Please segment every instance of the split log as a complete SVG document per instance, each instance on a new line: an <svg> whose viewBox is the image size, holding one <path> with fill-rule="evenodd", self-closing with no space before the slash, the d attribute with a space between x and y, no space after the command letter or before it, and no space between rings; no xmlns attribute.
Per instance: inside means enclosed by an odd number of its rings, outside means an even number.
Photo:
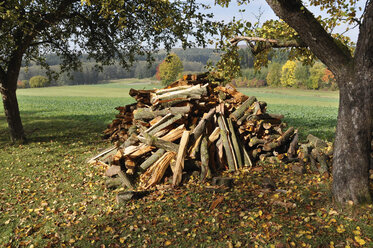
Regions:
<svg viewBox="0 0 373 248"><path fill-rule="evenodd" d="M146 187L145 188L147 189L155 185L160 182L164 175L171 161L174 157L176 153L174 152L166 152L154 165L154 171L151 176L150 180L148 182Z"/></svg>
<svg viewBox="0 0 373 248"><path fill-rule="evenodd" d="M121 169L121 167L119 166L113 165L111 166L106 170L104 175L110 177L112 177L118 174Z"/></svg>
<svg viewBox="0 0 373 248"><path fill-rule="evenodd" d="M144 171L146 170L160 158L165 152L165 150L163 149L159 149L154 153L142 163L139 167L140 171Z"/></svg>
<svg viewBox="0 0 373 248"><path fill-rule="evenodd" d="M232 147L230 144L229 140L229 136L228 131L224 122L223 116L219 114L218 119L218 123L221 131L220 132L222 140L223 145L225 152L229 168L229 171L235 171L237 166L236 165L234 154Z"/></svg>
<svg viewBox="0 0 373 248"><path fill-rule="evenodd" d="M186 154L187 148L188 143L190 135L190 131L184 131L180 142L176 160L175 169L175 171L173 175L172 185L175 186L179 185L181 183L182 177L182 171L184 168L184 162Z"/></svg>
<svg viewBox="0 0 373 248"><path fill-rule="evenodd" d="M317 137L311 134L310 133L307 137L307 141L313 146L316 148L323 148L327 147L327 144L323 141Z"/></svg>
<svg viewBox="0 0 373 248"><path fill-rule="evenodd" d="M163 117L159 116L150 121L149 124L152 126L143 132L148 133L150 132L156 128L160 125L161 125L173 117L174 116L170 113L169 113L164 116Z"/></svg>
<svg viewBox="0 0 373 248"><path fill-rule="evenodd" d="M156 146L154 147L165 149L166 151L175 152L175 153L177 152L179 147L177 144L167 141L161 139L154 136L148 134L144 134L145 137L138 136L138 138L141 142L150 146Z"/></svg>
<svg viewBox="0 0 373 248"><path fill-rule="evenodd" d="M200 180L203 181L207 178L211 177L211 171L209 167L209 154L208 145L208 141L207 137L203 137L201 143L201 150L200 154L201 160L201 171Z"/></svg>
<svg viewBox="0 0 373 248"><path fill-rule="evenodd" d="M298 134L298 130L295 130L295 134L291 142L290 143L287 153L287 156L290 158L295 158L297 153L298 147L298 139L299 135Z"/></svg>
<svg viewBox="0 0 373 248"><path fill-rule="evenodd" d="M191 85L185 85L181 86L171 88L161 89L154 90L156 91L152 93L155 93L157 95L167 94L168 93L176 91L179 91L191 88L193 86Z"/></svg>
<svg viewBox="0 0 373 248"><path fill-rule="evenodd" d="M167 120L162 120L162 123L158 125L156 124L154 128L152 127L148 129L147 133L151 135L153 135L157 132L165 128L174 123L182 118L182 116L181 114L177 114L177 115L171 117L166 119ZM152 129L150 131L149 130L149 129Z"/></svg>
<svg viewBox="0 0 373 248"><path fill-rule="evenodd" d="M163 100L159 101L154 105L152 106L162 106L163 108L167 108L172 107L179 104L189 102L193 99L191 98L173 98L175 99Z"/></svg>
<svg viewBox="0 0 373 248"><path fill-rule="evenodd" d="M159 139L172 142L180 138L185 130L185 125L183 124L170 131L166 134Z"/></svg>
<svg viewBox="0 0 373 248"><path fill-rule="evenodd" d="M320 174L323 175L329 175L328 168L327 159L325 155L325 154L322 153L319 148L314 148L313 150L312 148L311 154L313 158L316 158L320 165L318 168Z"/></svg>
<svg viewBox="0 0 373 248"><path fill-rule="evenodd" d="M106 149L90 159L89 159L87 163L95 163L97 159L111 152L117 153L115 152L116 148L115 146L107 149Z"/></svg>
<svg viewBox="0 0 373 248"><path fill-rule="evenodd" d="M122 182L122 184L130 189L133 189L134 187L131 181L128 177L123 171L119 171L118 174L118 175Z"/></svg>
<svg viewBox="0 0 373 248"><path fill-rule="evenodd" d="M263 149L265 151L270 151L279 147L280 147L286 143L290 139L294 132L294 128L292 127L291 127L280 137L276 140L272 142L264 144Z"/></svg>
<svg viewBox="0 0 373 248"><path fill-rule="evenodd" d="M190 146L195 143L197 139L201 136L205 129L206 125L207 122L211 120L215 113L215 108L211 108L209 112L202 117L200 121L196 127L193 131L190 138L189 142L189 146Z"/></svg>
<svg viewBox="0 0 373 248"><path fill-rule="evenodd" d="M201 85L200 84L187 88L165 93L160 95L156 94L151 94L151 103L155 103L159 100L165 100L172 99L176 97L181 98L193 98L198 99L205 95L207 95L207 85Z"/></svg>
<svg viewBox="0 0 373 248"><path fill-rule="evenodd" d="M242 168L243 167L243 163L242 158L240 146L239 147L238 141L232 121L229 117L227 121L228 122L228 126L230 133L230 135L232 142L234 152L237 162L238 168Z"/></svg>
<svg viewBox="0 0 373 248"><path fill-rule="evenodd" d="M193 159L195 159L196 158L198 153L199 153L201 140L202 140L202 136L200 136L193 145L192 143L190 147L188 153L189 153L189 157ZM190 141L188 142L190 143Z"/></svg>
<svg viewBox="0 0 373 248"><path fill-rule="evenodd" d="M248 96L247 96L236 90L236 89L233 85L229 84L228 83L225 87L221 86L216 87L216 90L225 92L226 93L232 96L233 96L234 100L238 102L243 102L247 100L248 98Z"/></svg>
<svg viewBox="0 0 373 248"><path fill-rule="evenodd" d="M170 113L174 115L180 114L183 115L191 112L191 106L189 105L186 106L180 107L173 107L160 110L156 110L154 111L150 109L152 108L140 108L134 111L134 119L137 120L147 120L156 118L158 116L164 116Z"/></svg>
<svg viewBox="0 0 373 248"><path fill-rule="evenodd" d="M251 96L238 108L229 116L232 118L236 121L240 119L247 109L258 99L255 98L257 97Z"/></svg>
<svg viewBox="0 0 373 248"><path fill-rule="evenodd" d="M260 139L256 136L255 136L251 138L249 144L250 147L256 146L258 144L263 144L267 142L263 139Z"/></svg>
<svg viewBox="0 0 373 248"><path fill-rule="evenodd" d="M210 135L208 139L210 143L210 144L214 142L219 138L220 134L220 128L218 127L216 127L212 133Z"/></svg>

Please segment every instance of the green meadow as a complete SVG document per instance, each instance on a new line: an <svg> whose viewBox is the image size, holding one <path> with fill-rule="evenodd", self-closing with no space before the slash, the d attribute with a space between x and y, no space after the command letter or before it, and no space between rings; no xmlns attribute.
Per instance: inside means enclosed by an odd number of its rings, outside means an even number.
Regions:
<svg viewBox="0 0 373 248"><path fill-rule="evenodd" d="M214 194L204 190L204 185L193 179L184 187L170 191L158 191L143 199L118 206L115 202L115 192L105 189L103 174L104 168L87 164L86 160L111 144L101 139L102 132L118 112L113 108L134 102L128 94L130 88L143 89L160 88L159 84L146 80L119 80L107 84L55 87L17 90L22 120L30 143L16 146L9 144L6 120L1 106L0 119L0 247L215 247L336 247L371 246L373 229L372 205L357 209L353 208L342 211L330 205L330 180L311 173L297 175L284 165L259 164L256 169L247 169L233 175L236 187L231 192ZM282 114L286 123L299 129L303 140L309 132L330 141L334 138L338 104L338 92L310 91L291 89L260 88L256 89L239 89L247 95L255 95L259 100L268 102L268 112ZM275 178L276 187L288 193L262 192L261 180L268 177ZM293 210L270 204L274 198L296 204ZM212 208L212 202L218 199L222 203Z"/></svg>

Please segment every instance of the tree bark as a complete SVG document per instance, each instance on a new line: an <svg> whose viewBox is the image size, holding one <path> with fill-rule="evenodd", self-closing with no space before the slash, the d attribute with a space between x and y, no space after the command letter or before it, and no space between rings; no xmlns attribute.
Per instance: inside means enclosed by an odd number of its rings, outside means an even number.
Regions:
<svg viewBox="0 0 373 248"><path fill-rule="evenodd" d="M335 201L342 204L351 201L356 204L371 202L372 198L369 191L370 142L372 138L371 133L373 129L373 34L373 2L368 2L365 9L354 57L323 28L318 20L302 5L302 1L296 0L266 0L275 13L294 29L317 57L329 67L336 77L340 91L340 100L333 163L333 179L332 192Z"/></svg>
<svg viewBox="0 0 373 248"><path fill-rule="evenodd" d="M5 114L7 121L9 129L11 141L14 142L26 143L27 141L24 131L20 115L18 102L17 100L16 93L16 89L4 89L0 92L2 93L2 97Z"/></svg>
<svg viewBox="0 0 373 248"><path fill-rule="evenodd" d="M371 202L371 197L369 191L369 165L370 141L371 137L370 132L373 113L369 107L369 98L371 102L372 95L368 95L369 90L365 87L366 83L360 82L355 80L355 82L351 81L347 83L347 85L340 88L340 99L337 128L333 160L333 183L332 188L334 199L340 203L345 203L349 201L356 203L362 203Z"/></svg>

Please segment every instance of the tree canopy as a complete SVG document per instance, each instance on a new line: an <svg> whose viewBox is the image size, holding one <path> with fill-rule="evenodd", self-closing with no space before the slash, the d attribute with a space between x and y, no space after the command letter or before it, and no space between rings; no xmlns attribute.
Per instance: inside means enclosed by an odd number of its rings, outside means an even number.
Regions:
<svg viewBox="0 0 373 248"><path fill-rule="evenodd" d="M175 53L171 53L170 55L166 57L158 67L157 70L157 78L161 80L163 84L167 85L176 80L179 75L183 70L183 64L180 59Z"/></svg>
<svg viewBox="0 0 373 248"><path fill-rule="evenodd" d="M44 67L49 68L45 60L46 54L55 53L60 57L61 61L60 73L81 67L79 58L83 53L88 54L88 59L99 62L98 67L118 62L122 67L128 68L138 55L145 56L149 62L152 58L151 54L159 48L169 49L179 43L184 48L194 45L205 45L204 35L212 30L209 19L207 14L202 14L197 10L202 6L192 1L161 1L133 0L129 1L119 0L107 0L103 1L95 0L27 0L17 1L9 0L0 2L0 28L1 32L0 41L0 90L3 96L3 103L12 140L26 140L19 112L16 94L17 80L22 62L36 61ZM50 69L47 74L51 77L56 75Z"/></svg>

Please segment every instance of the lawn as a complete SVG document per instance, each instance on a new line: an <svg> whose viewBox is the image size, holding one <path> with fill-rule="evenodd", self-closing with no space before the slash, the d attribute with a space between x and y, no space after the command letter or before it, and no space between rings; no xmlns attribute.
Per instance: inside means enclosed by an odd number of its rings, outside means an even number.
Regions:
<svg viewBox="0 0 373 248"><path fill-rule="evenodd" d="M128 95L130 87L146 89L160 86L146 81L125 80L107 84L18 90L18 97L25 130L30 142L26 145L15 146L9 145L5 117L0 106L0 247L213 247L315 247L319 245L325 247L372 246L373 227L372 206L339 210L330 203L330 180L311 173L297 175L284 165L260 164L255 169L247 169L232 175L235 179L235 189L226 193L209 193L197 180L193 180L184 187L172 191L160 190L142 199L119 206L115 203L115 192L104 189L103 168L89 165L85 161L110 144L100 139L102 132L117 112L114 107L127 104L133 101ZM287 123L300 129L303 138L310 132L324 139L333 140L337 114L338 96L337 92L326 92L274 89L241 89L245 94L257 96L259 100L267 101L269 112L284 114ZM280 193L263 189L262 180L269 177L273 179ZM272 204L276 200L286 201L297 206L288 209ZM217 198L222 202L214 208L212 204Z"/></svg>

